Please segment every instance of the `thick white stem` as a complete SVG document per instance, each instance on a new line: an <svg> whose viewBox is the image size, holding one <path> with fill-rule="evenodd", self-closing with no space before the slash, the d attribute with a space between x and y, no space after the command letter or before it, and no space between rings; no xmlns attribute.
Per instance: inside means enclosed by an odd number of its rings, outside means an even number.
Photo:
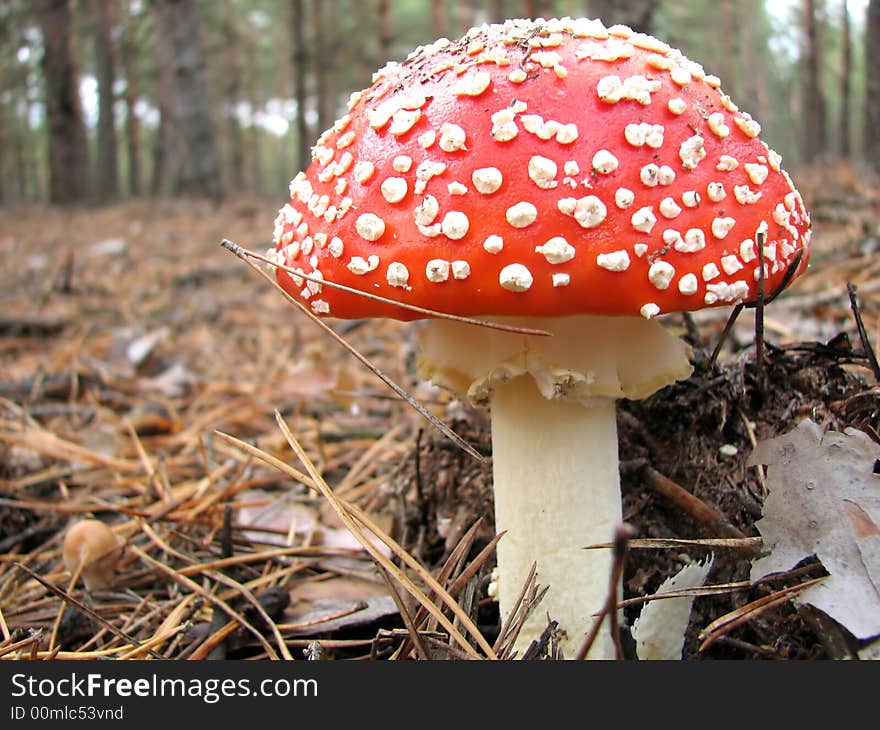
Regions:
<svg viewBox="0 0 880 730"><path fill-rule="evenodd" d="M519 654L545 629L548 615L566 632L560 648L568 659L575 656L608 594L611 568L611 550L583 550L586 545L609 541L622 518L619 477L615 401L609 398L595 398L595 405L545 398L538 392L531 377L520 377L496 386L491 399L496 530L507 532L497 545L499 602L502 621L506 620L521 591L533 562L537 562L537 583L550 589L526 624L516 644ZM589 658L614 658L614 648L609 632L603 629L593 645Z"/></svg>

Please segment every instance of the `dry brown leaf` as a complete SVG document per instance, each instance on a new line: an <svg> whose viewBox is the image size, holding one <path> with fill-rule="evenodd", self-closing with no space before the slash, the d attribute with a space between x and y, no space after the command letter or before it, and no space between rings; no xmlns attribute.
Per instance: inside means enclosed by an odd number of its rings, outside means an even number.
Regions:
<svg viewBox="0 0 880 730"><path fill-rule="evenodd" d="M810 419L805 419L792 431L779 437L758 443L749 461L750 465L767 464L769 495L764 505L763 516L756 524L762 535L767 555L752 562L751 579L756 580L768 574L789 570L805 558L816 555L831 576L801 593L796 601L811 604L836 620L861 639L880 634L880 513L880 476L872 472L880 454L880 447L861 431L849 428L843 433L825 432Z"/></svg>

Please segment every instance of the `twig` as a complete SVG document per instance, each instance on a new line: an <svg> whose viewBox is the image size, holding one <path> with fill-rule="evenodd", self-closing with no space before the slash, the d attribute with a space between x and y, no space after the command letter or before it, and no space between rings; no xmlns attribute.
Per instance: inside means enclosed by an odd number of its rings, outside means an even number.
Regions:
<svg viewBox="0 0 880 730"><path fill-rule="evenodd" d="M863 348L876 380L880 383L880 364L872 347L861 316L857 295L857 289L855 285L847 281L847 289L853 314Z"/></svg>
<svg viewBox="0 0 880 730"><path fill-rule="evenodd" d="M613 543L612 553L613 559L609 580L608 594L604 605L599 615L594 621L590 631L574 659L581 661L585 659L597 636L605 618L609 618L609 630L614 643L617 660L623 659L623 653L620 641L617 610L619 585L622 577L629 539L634 533L633 528L624 522L616 527Z"/></svg>
<svg viewBox="0 0 880 730"><path fill-rule="evenodd" d="M758 250L759 261L758 292L755 317L756 368L759 375L763 369L764 353L764 317L765 295L766 264L764 262L764 232L761 231L756 234L756 243Z"/></svg>
<svg viewBox="0 0 880 730"><path fill-rule="evenodd" d="M774 607L786 602L802 591L824 580L828 576L823 576L792 587L784 588L769 595L756 600L722 616L712 622L701 631L698 638L701 642L699 648L701 652L707 648L719 637L725 635L735 628L768 610Z"/></svg>
<svg viewBox="0 0 880 730"><path fill-rule="evenodd" d="M707 504L672 480L656 471L643 459L636 459L621 463L621 472L634 472L641 476L647 486L668 499L692 517L714 531L726 537L733 538L744 538L745 536L741 531L730 523L725 515L715 507Z"/></svg>
<svg viewBox="0 0 880 730"><path fill-rule="evenodd" d="M220 606L225 613L243 626L255 636L272 659L277 659L278 655L263 635L250 623L223 600L212 594L197 583L180 574L172 568L153 558L135 545L131 544L128 548L149 565L163 573L184 587L198 594L212 603Z"/></svg>
<svg viewBox="0 0 880 730"><path fill-rule="evenodd" d="M427 420L457 445L481 463L486 463L486 458L479 454L474 447L457 434L445 423L426 408L416 399L396 383L329 326L318 316L287 292L270 276L263 270L249 259L243 249L231 242L224 239L223 245L242 259L249 266L270 283L274 287L281 292L288 302L294 305L327 334L345 349Z"/></svg>
<svg viewBox="0 0 880 730"><path fill-rule="evenodd" d="M54 594L104 627L119 638L137 648L142 648L141 643L113 625L89 607L74 598L68 593L43 578L22 563L16 562L12 564L24 572ZM155 658L162 658L155 651L147 650Z"/></svg>
<svg viewBox="0 0 880 730"><path fill-rule="evenodd" d="M483 319L470 317L434 310L388 298L334 282L325 278L319 278L271 260L266 257L249 250L227 239L223 239L220 245L240 258L248 257L260 261L304 280L337 289L385 304L398 307L431 317L456 321L518 334L541 336L551 336L550 332L540 329L516 326Z"/></svg>
<svg viewBox="0 0 880 730"><path fill-rule="evenodd" d="M629 549L659 549L666 548L697 547L731 549L743 549L752 551L761 549L763 542L762 537L747 537L741 538L689 539L665 538L653 538L631 539L629 543ZM582 549L608 549L614 546L612 542L594 544L586 546Z"/></svg>

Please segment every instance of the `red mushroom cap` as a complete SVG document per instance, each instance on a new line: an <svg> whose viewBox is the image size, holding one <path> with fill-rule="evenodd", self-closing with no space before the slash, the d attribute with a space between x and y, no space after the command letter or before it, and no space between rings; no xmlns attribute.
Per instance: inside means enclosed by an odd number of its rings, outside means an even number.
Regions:
<svg viewBox="0 0 880 730"><path fill-rule="evenodd" d="M780 164L780 157L759 139L760 125L721 92L718 80L663 42L620 25L606 29L599 21L566 18L548 21L519 20L475 28L459 41L442 40L414 51L404 63L388 63L369 88L352 96L348 113L318 139L310 166L290 183L291 199L276 218L273 260L312 276L429 309L470 316L602 314L646 316L756 300L762 259L767 296L807 267L811 224L802 199ZM419 315L396 306L380 303L278 270L278 281L292 294L305 299L316 314L347 318L378 316L411 319Z"/></svg>

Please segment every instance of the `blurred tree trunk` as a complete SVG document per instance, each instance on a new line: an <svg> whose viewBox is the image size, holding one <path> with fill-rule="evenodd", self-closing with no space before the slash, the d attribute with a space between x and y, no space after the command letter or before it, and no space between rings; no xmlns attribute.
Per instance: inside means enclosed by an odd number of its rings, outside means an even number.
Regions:
<svg viewBox="0 0 880 730"><path fill-rule="evenodd" d="M866 30L865 34L866 42L866 107L865 130L865 146L867 159L874 170L880 174L880 0L869 0L867 12Z"/></svg>
<svg viewBox="0 0 880 730"><path fill-rule="evenodd" d="M128 163L128 194L137 197L143 194L143 168L141 152L141 138L140 121L137 110L137 104L140 94L140 66L138 59L140 50L136 40L142 17L133 13L127 3L120 4L123 15L123 27L120 42L120 60L125 81L123 96L125 107L125 129L126 155Z"/></svg>
<svg viewBox="0 0 880 730"><path fill-rule="evenodd" d="M248 133L248 164L251 183L251 188L261 193L266 191L262 161L261 139L262 135L260 126L256 123L255 116L260 107L258 95L258 62L260 53L258 31L253 25L248 25L245 40L245 56L247 60L245 71L247 97L251 113L250 125ZM287 94L287 88L282 87L285 91L278 96L283 99ZM288 167L286 157L283 162L284 168Z"/></svg>
<svg viewBox="0 0 880 730"><path fill-rule="evenodd" d="M379 25L379 42L381 61L382 66L391 59L392 55L393 29L390 0L378 0L378 4L377 8Z"/></svg>
<svg viewBox="0 0 880 730"><path fill-rule="evenodd" d="M738 28L739 42L740 88L736 91L739 95L734 99L739 99L745 110L760 120L769 118L769 110L766 69L762 67L763 40L759 29L763 20L764 7L763 0L750 0L738 4Z"/></svg>
<svg viewBox="0 0 880 730"><path fill-rule="evenodd" d="M848 5L847 1L843 0L841 7L841 52L842 56L841 65L841 94L839 124L839 157L849 158L851 154L850 131L851 101L851 77L853 72L852 63L853 54L852 49L851 31Z"/></svg>
<svg viewBox="0 0 880 730"><path fill-rule="evenodd" d="M431 0L430 5L431 31L433 38L437 39L443 37L448 37L448 30L445 4L445 0Z"/></svg>
<svg viewBox="0 0 880 730"><path fill-rule="evenodd" d="M224 99L226 130L227 158L227 180L233 189L240 190L244 187L244 149L243 134L238 114L241 101L242 77L242 69L240 49L241 40L231 0L225 0L223 8L222 26L223 50L221 57L224 70Z"/></svg>
<svg viewBox="0 0 880 730"><path fill-rule="evenodd" d="M90 6L93 28L96 74L98 87L99 101L97 129L97 157L95 169L95 194L99 202L109 202L119 197L119 181L115 105L116 63L114 44L112 39L115 10L117 6L114 0L91 0Z"/></svg>
<svg viewBox="0 0 880 730"><path fill-rule="evenodd" d="M477 0L458 0L457 5L457 35L462 35L477 23L477 18L479 11Z"/></svg>
<svg viewBox="0 0 880 730"><path fill-rule="evenodd" d="M554 4L552 0L525 0L523 7L524 17L533 18L543 18L548 19L555 16L554 8Z"/></svg>
<svg viewBox="0 0 880 730"><path fill-rule="evenodd" d="M293 41L292 57L294 88L294 93L296 104L296 135L297 165L299 170L305 170L310 161L310 136L308 132L306 116L307 95L306 88L306 80L308 71L303 26L305 21L303 4L303 0L291 0L292 43Z"/></svg>
<svg viewBox="0 0 880 730"><path fill-rule="evenodd" d="M495 23L502 23L506 18L503 0L487 0L487 8L488 22Z"/></svg>
<svg viewBox="0 0 880 730"><path fill-rule="evenodd" d="M626 24L638 32L651 33L653 16L658 4L658 0L589 0L590 16L601 19L606 26L614 24Z"/></svg>
<svg viewBox="0 0 880 730"><path fill-rule="evenodd" d="M317 112L317 123L319 134L331 126L334 118L332 107L332 94L328 82L328 66L336 52L336 48L328 47L325 35L324 10L328 0L312 0L311 7L311 15L314 67L313 77L315 85L315 93Z"/></svg>
<svg viewBox="0 0 880 730"><path fill-rule="evenodd" d="M718 46L721 50L716 61L717 65L712 73L716 73L720 78L725 92L735 99L743 98L740 92L740 79L737 72L737 46L739 39L737 9L739 3L734 0L720 0L718 4L718 23L710 25L717 40Z"/></svg>
<svg viewBox="0 0 880 730"><path fill-rule="evenodd" d="M78 87L79 76L72 44L69 0L39 0L35 6L43 38L44 52L41 64L45 89L47 125L49 136L49 198L52 203L66 204L79 202L87 198L89 191L88 158L87 138Z"/></svg>
<svg viewBox="0 0 880 730"><path fill-rule="evenodd" d="M806 57L804 113L806 118L806 160L811 162L821 158L826 153L827 137L826 110L821 74L822 60L820 22L816 0L806 0L805 7Z"/></svg>
<svg viewBox="0 0 880 730"><path fill-rule="evenodd" d="M159 106L162 114L159 158L161 162L158 189L162 194L205 196L216 200L222 198L223 190L221 180L219 159L212 122L200 33L200 15L196 0L153 0L152 6L154 13L157 63L164 80Z"/></svg>

